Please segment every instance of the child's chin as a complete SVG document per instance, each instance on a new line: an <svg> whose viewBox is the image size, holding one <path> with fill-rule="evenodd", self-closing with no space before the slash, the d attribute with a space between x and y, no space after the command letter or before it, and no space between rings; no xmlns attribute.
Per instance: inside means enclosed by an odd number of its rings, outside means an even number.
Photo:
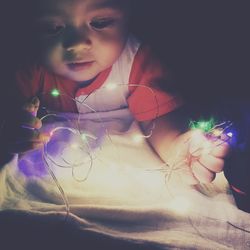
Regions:
<svg viewBox="0 0 250 250"><path fill-rule="evenodd" d="M96 77L96 75L94 74L88 74L84 73L80 74L79 73L77 74L70 74L65 77L68 78L70 80L77 82L83 82L88 81Z"/></svg>

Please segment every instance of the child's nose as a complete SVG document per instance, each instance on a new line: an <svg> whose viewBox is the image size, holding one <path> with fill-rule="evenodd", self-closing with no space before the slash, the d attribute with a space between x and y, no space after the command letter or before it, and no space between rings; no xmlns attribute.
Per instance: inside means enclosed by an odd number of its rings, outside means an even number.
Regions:
<svg viewBox="0 0 250 250"><path fill-rule="evenodd" d="M63 43L63 47L68 51L84 50L88 50L91 48L92 44L92 42L89 36L88 31L81 29L83 30L73 30L67 34L67 36Z"/></svg>

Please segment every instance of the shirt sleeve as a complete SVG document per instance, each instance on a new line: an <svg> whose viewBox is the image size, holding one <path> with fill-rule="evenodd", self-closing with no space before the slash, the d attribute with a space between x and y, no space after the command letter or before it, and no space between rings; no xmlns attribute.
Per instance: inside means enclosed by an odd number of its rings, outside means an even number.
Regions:
<svg viewBox="0 0 250 250"><path fill-rule="evenodd" d="M149 47L143 46L139 48L134 60L129 80L130 91L130 95L128 98L128 103L130 110L134 116L136 120L140 121L144 121L151 120L168 113L176 109L182 105L183 101L181 97L176 94L173 94L173 92L167 91L168 87L172 87L172 83L170 79L170 74L158 59L153 54Z"/></svg>

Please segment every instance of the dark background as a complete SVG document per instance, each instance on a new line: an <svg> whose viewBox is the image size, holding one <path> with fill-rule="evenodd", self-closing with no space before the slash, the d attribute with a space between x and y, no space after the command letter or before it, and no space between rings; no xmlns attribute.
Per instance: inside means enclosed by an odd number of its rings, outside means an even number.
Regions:
<svg viewBox="0 0 250 250"><path fill-rule="evenodd" d="M248 1L225 1L221 0L193 1L167 0L150 1L140 0L141 4L137 5L139 16L136 21L137 24L135 28L139 34L153 45L156 51L166 63L176 74L178 87L193 100L193 98L197 99L199 103L214 101L223 97L238 99L239 100L248 96L247 89L250 82L249 73L250 60L249 47L250 43L249 36L250 25Z"/></svg>
<svg viewBox="0 0 250 250"><path fill-rule="evenodd" d="M248 86L250 82L249 73L249 46L250 42L248 38L249 32L249 12L248 1L210 0L203 1L197 0L132 0L131 27L140 38L150 44L163 61L175 75L175 86L189 101L205 110L222 102L240 103L244 100L248 100L249 93ZM27 29L28 23L28 8L23 4L25 0L5 1L1 9L1 47L0 51L1 73L1 84L5 91L1 91L1 102L6 102L6 93L12 91L11 78L16 67L24 64L32 54L33 42Z"/></svg>

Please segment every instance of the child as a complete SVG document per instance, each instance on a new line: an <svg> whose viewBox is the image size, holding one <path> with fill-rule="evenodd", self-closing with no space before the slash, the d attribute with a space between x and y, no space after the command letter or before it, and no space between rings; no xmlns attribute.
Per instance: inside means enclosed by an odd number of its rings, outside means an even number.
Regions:
<svg viewBox="0 0 250 250"><path fill-rule="evenodd" d="M203 151L193 160L189 157L191 148L196 151L198 145L192 145L192 137L195 133L199 138L198 146L202 146L206 139L202 134L193 131L182 134L185 129L180 109L182 102L178 96L161 91L157 84L162 83L167 84L168 73L155 57L147 46L141 44L129 34L128 25L128 19L129 1L125 0L35 0L30 4L34 4L34 26L40 46L39 50L40 54L38 62L27 70L18 72L17 77L17 87L25 103L24 110L18 116L12 117L12 122L3 128L5 139L3 139L8 145L6 153L19 153L42 146L47 137L40 134L35 130L26 127L39 129L42 125L40 119L32 115L37 113L40 101L48 109L64 112L89 112L83 105L77 105L88 98L90 107L93 102L91 98L91 93L110 84L123 84L128 86L121 93L101 92L96 96L95 110L102 112L123 109L128 107L145 132L149 131L152 120L156 118L155 125L152 135L148 140L154 150L164 162L170 165L177 161L181 163L183 169L180 174L183 181L191 185L201 182L211 182L215 177L216 173L223 169L224 158L228 151L228 145L221 143L219 147L213 145L210 151ZM45 94L55 88L63 94L54 99ZM77 102L72 102L68 96L72 97ZM177 152L181 152L177 157Z"/></svg>

